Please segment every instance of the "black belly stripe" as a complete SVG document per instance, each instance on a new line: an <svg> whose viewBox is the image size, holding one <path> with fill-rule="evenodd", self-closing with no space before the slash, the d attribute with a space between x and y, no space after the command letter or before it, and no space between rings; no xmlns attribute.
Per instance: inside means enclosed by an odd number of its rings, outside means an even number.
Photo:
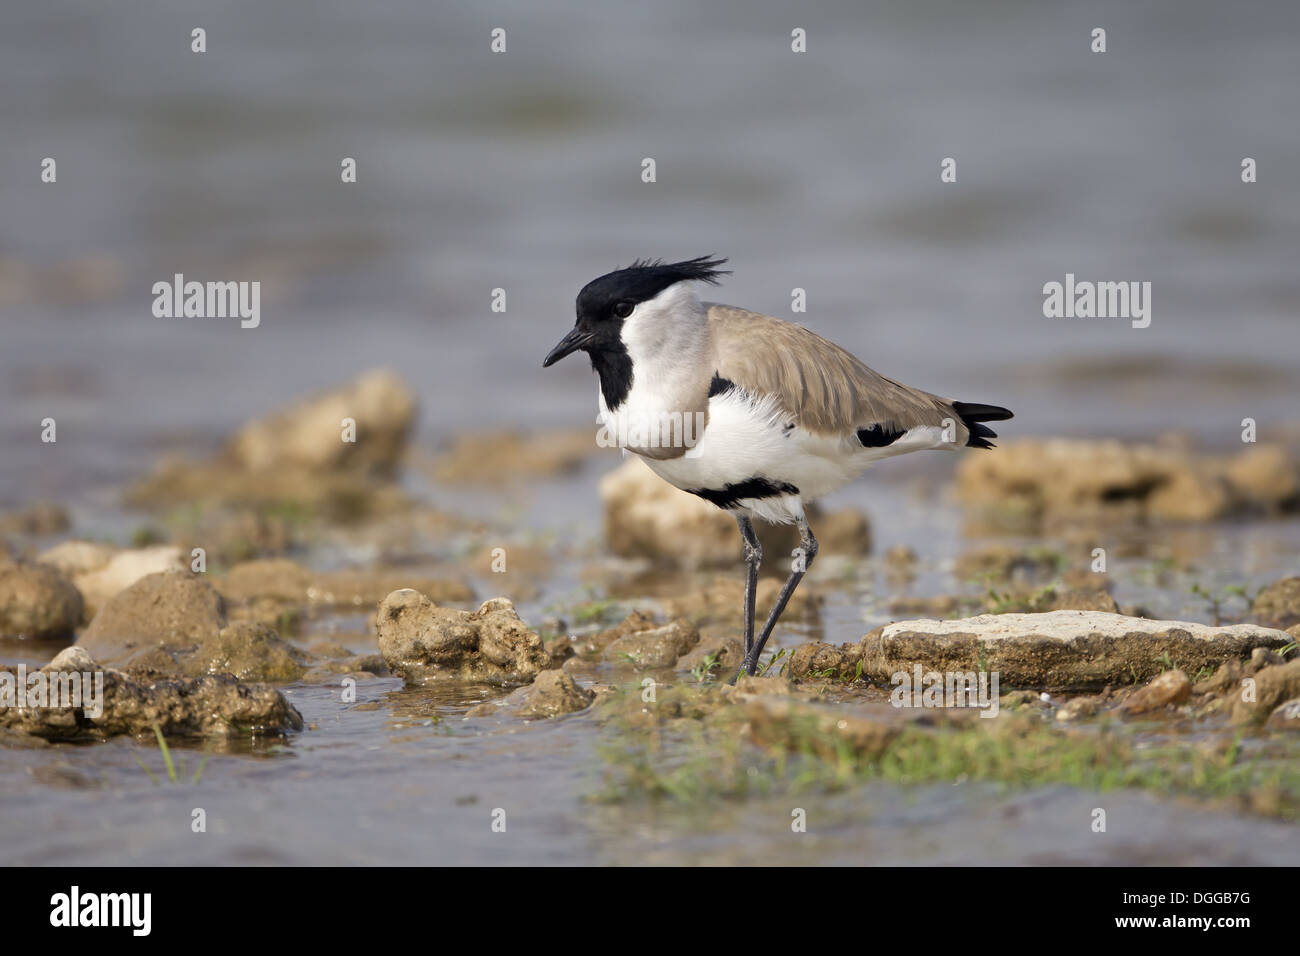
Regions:
<svg viewBox="0 0 1300 956"><path fill-rule="evenodd" d="M685 489L690 493L705 499L720 508L727 509L734 508L741 499L758 499L799 494L799 489L794 485L784 482L776 482L760 477L754 477L738 483L728 484L721 489Z"/></svg>
<svg viewBox="0 0 1300 956"><path fill-rule="evenodd" d="M877 424L857 430L857 436L863 447L884 447L889 445L905 434L907 430L892 429L887 431L882 424Z"/></svg>

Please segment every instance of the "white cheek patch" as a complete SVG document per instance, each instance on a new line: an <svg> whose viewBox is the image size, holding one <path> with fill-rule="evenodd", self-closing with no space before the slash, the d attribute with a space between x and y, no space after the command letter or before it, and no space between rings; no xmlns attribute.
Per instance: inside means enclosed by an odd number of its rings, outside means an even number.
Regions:
<svg viewBox="0 0 1300 956"><path fill-rule="evenodd" d="M691 281L682 281L667 287L654 297L638 304L620 328L620 338L634 364L643 363L650 365L673 360L665 351L694 339L703 325L704 313L696 296L695 283Z"/></svg>

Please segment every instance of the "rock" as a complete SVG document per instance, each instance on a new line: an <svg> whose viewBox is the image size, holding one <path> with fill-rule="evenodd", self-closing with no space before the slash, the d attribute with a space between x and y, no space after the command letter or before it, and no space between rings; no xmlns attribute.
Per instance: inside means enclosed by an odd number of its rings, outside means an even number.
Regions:
<svg viewBox="0 0 1300 956"><path fill-rule="evenodd" d="M908 581L915 577L919 560L919 556L915 550L905 545L895 545L887 550L883 556L883 564L887 575L894 579Z"/></svg>
<svg viewBox="0 0 1300 956"><path fill-rule="evenodd" d="M463 435L456 438L449 450L434 461L431 473L438 481L457 484L502 483L568 474L580 467L584 460L601 450L596 442L597 431L595 425L591 428L531 433L509 431Z"/></svg>
<svg viewBox="0 0 1300 956"><path fill-rule="evenodd" d="M1189 448L1166 444L1126 444L1116 441L1057 439L1002 442L996 455L966 456L958 466L956 482L957 495L967 504L1011 517L1027 516L1035 525L1076 524L1101 518L1148 518L1204 523L1244 510L1284 511L1295 507L1300 497L1300 471L1279 446L1252 448L1233 458L1198 457Z"/></svg>
<svg viewBox="0 0 1300 956"><path fill-rule="evenodd" d="M105 663L123 665L138 651L158 648L184 650L217 638L226 623L225 605L221 596L204 578L184 571L166 571L148 575L111 598L97 613L79 642L95 659Z"/></svg>
<svg viewBox="0 0 1300 956"><path fill-rule="evenodd" d="M416 412L416 399L407 385L393 372L373 369L348 385L302 401L263 420L255 421L241 427L227 448L233 460L248 471L300 470L349 471L380 475L393 475L405 450ZM355 421L355 441L343 441L343 420Z"/></svg>
<svg viewBox="0 0 1300 956"><path fill-rule="evenodd" d="M1105 508L1108 503L1144 499L1152 490L1171 477L1173 471L1167 453L1150 446L1127 446L1117 441L1053 440L1001 441L996 454L963 457L956 470L956 494L967 504L1006 508L1010 505L1040 517L1046 515L1092 514Z"/></svg>
<svg viewBox="0 0 1300 956"><path fill-rule="evenodd" d="M577 655L572 641L567 637L560 637L544 643L552 668L559 668L568 660L572 659Z"/></svg>
<svg viewBox="0 0 1300 956"><path fill-rule="evenodd" d="M674 620L668 624L657 628L627 634L611 642L605 647L602 655L605 660L617 663L629 663L638 670L664 669L673 667L680 656L685 654L699 642L699 633L693 625L683 620Z"/></svg>
<svg viewBox="0 0 1300 956"><path fill-rule="evenodd" d="M0 637L40 639L71 639L82 618L83 605L80 593L56 568L47 565L17 561L0 564Z"/></svg>
<svg viewBox="0 0 1300 956"><path fill-rule="evenodd" d="M561 670L543 670L530 685L518 692L524 697L516 711L518 716L526 718L546 718L583 710L593 702L594 695L577 684L571 676Z"/></svg>
<svg viewBox="0 0 1300 956"><path fill-rule="evenodd" d="M745 581L743 575L719 575L702 589L678 597L663 599L664 611L672 618L684 617L700 628L708 624L723 624L735 627L743 627ZM816 620L820 602L805 580L792 597L782 618L783 622L801 618ZM774 578L760 577L756 591L756 627L761 627L768 609L773 606L784 582Z"/></svg>
<svg viewBox="0 0 1300 956"><path fill-rule="evenodd" d="M489 599L473 612L438 606L426 596L408 588L391 592L379 606L376 620L380 650L391 672L413 684L455 679L501 684L529 683L551 663L541 638L520 620L512 603L506 598Z"/></svg>
<svg viewBox="0 0 1300 956"><path fill-rule="evenodd" d="M278 690L263 684L246 684L227 674L187 679L146 682L137 680L118 670L101 668L81 646L67 649L41 671L102 675L102 698L87 688L78 707L0 707L0 727L49 740L93 739L124 735L152 737L155 725L165 736L194 736L227 738L302 730L302 717ZM16 673L13 668L0 667L0 672Z"/></svg>
<svg viewBox="0 0 1300 956"><path fill-rule="evenodd" d="M304 511L299 502L285 502L285 507L215 508L181 512L181 517L170 522L173 529L171 540L180 545L184 555L191 555L193 547L203 547L208 564L232 565L255 558L275 556L310 547L312 535L304 521ZM347 503L346 495L340 495L337 505L351 517L356 515L358 505Z"/></svg>
<svg viewBox="0 0 1300 956"><path fill-rule="evenodd" d="M31 536L41 536L57 534L67 530L71 522L65 509L57 504L47 503L38 503L17 511L0 513L0 534L11 534Z"/></svg>
<svg viewBox="0 0 1300 956"><path fill-rule="evenodd" d="M1300 577L1289 577L1274 582L1265 587L1255 598L1252 604L1251 613L1257 620L1270 626L1286 629L1300 623Z"/></svg>
<svg viewBox="0 0 1300 956"><path fill-rule="evenodd" d="M1058 594L1053 592L1046 610L1098 611L1110 613L1118 613L1119 609L1113 597L1102 587L1088 589L1078 588L1070 589Z"/></svg>
<svg viewBox="0 0 1300 956"><path fill-rule="evenodd" d="M633 456L620 467L606 474L600 482L606 544L610 551L622 557L645 557L664 564L690 568L742 564L742 544L734 518L703 499L680 490L656 476L639 457ZM871 545L870 530L865 514L850 511L823 515L812 508L808 517L819 540L820 554L868 554ZM778 565L788 574L790 556L800 543L795 527L758 521L755 525L764 553L764 564L768 569Z"/></svg>
<svg viewBox="0 0 1300 956"><path fill-rule="evenodd" d="M1245 688L1240 684L1228 690L1227 696L1232 702L1231 720L1235 723L1264 722L1284 702L1300 696L1300 657L1284 665L1268 667L1253 675L1254 700L1245 700Z"/></svg>
<svg viewBox="0 0 1300 956"><path fill-rule="evenodd" d="M224 601L205 579L179 570L150 574L111 599L95 617L79 644L96 658L137 678L177 677L227 673L243 680L286 682L300 680L313 656L283 641L274 630L265 625L246 622L227 623Z"/></svg>
<svg viewBox="0 0 1300 956"><path fill-rule="evenodd" d="M56 568L67 577L71 578L100 568L107 564L118 551L116 548L96 542L76 540L66 540L48 549L38 556L38 561Z"/></svg>
<svg viewBox="0 0 1300 956"><path fill-rule="evenodd" d="M290 682L302 678L311 656L279 639L275 631L264 625L236 621L225 627L214 637L204 640L194 652L181 658L180 664L189 675L228 673L240 679L273 682Z"/></svg>
<svg viewBox="0 0 1300 956"><path fill-rule="evenodd" d="M1056 721L1067 722L1091 717L1097 714L1100 708L1100 703L1098 697L1086 696L1080 696L1069 699L1058 708L1055 715Z"/></svg>
<svg viewBox="0 0 1300 956"><path fill-rule="evenodd" d="M739 724L740 712L732 704L725 692L726 688L716 683L683 682L656 686L655 700L649 701L644 698L640 687L630 691L608 693L593 687L600 708L594 715L600 721L620 721L633 731L663 727L679 721L694 721L708 718L735 719Z"/></svg>
<svg viewBox="0 0 1300 956"><path fill-rule="evenodd" d="M246 508L288 512L299 523L321 519L344 524L363 519L395 514L411 515L413 508L411 499L396 482L378 483L372 476L358 472L285 468L263 472L251 471L227 457L203 461L164 460L149 476L131 486L124 497L131 507L158 510L179 506L211 508ZM226 522L213 518L213 522L204 522L213 538L198 533L197 541L212 541L221 552L249 558L252 541L240 546L231 536L240 533Z"/></svg>
<svg viewBox="0 0 1300 956"><path fill-rule="evenodd" d="M1170 471L1160 483L1150 491L1145 501L1147 514L1156 519L1181 522L1210 522L1229 515L1237 509L1232 490L1225 476L1187 463L1179 467L1171 466Z"/></svg>
<svg viewBox="0 0 1300 956"><path fill-rule="evenodd" d="M739 702L755 697L767 696L788 697L792 696L793 689L789 680L783 677L773 677L745 675L739 677L735 685L729 689L732 696ZM723 693L728 693L726 688Z"/></svg>
<svg viewBox="0 0 1300 956"><path fill-rule="evenodd" d="M933 597L901 596L890 599L888 606L889 614L898 617L914 617L918 616L935 617L949 617L962 613L968 613L979 609L984 602L976 598L951 595L943 595Z"/></svg>
<svg viewBox="0 0 1300 956"><path fill-rule="evenodd" d="M162 545L116 552L103 565L75 575L73 581L81 592L86 602L86 614L92 616L111 598L147 575L173 570L188 571L190 565L178 547Z"/></svg>
<svg viewBox="0 0 1300 956"><path fill-rule="evenodd" d="M954 569L954 575L959 578L981 581L1004 582L1013 579L1033 581L1054 575L1060 568L1061 559L1059 555L1044 551L1031 551L1003 545L997 545L964 552L958 557Z"/></svg>
<svg viewBox="0 0 1300 956"><path fill-rule="evenodd" d="M900 732L900 722L778 696L767 694L750 696L745 702L751 737L762 746L798 753L811 750L824 759L839 760L841 747L861 758L872 758L880 756Z"/></svg>
<svg viewBox="0 0 1300 956"><path fill-rule="evenodd" d="M1278 666L1286 663L1285 657L1267 648L1258 647L1253 649L1247 667L1249 673L1253 673L1266 667L1273 666Z"/></svg>
<svg viewBox="0 0 1300 956"><path fill-rule="evenodd" d="M1265 723L1266 729L1277 730L1286 730L1293 731L1300 730L1300 698L1293 698L1280 704L1272 712Z"/></svg>
<svg viewBox="0 0 1300 956"><path fill-rule="evenodd" d="M858 663L861 659L861 645L847 644L836 647L830 644L821 642L813 642L798 646L792 654L787 669L789 676L796 678L838 678L843 679L855 676Z"/></svg>
<svg viewBox="0 0 1300 956"><path fill-rule="evenodd" d="M84 648L78 645L72 645L59 652L42 671L92 671L98 666Z"/></svg>
<svg viewBox="0 0 1300 956"><path fill-rule="evenodd" d="M218 590L228 601L241 603L261 599L268 599L276 603L293 604L306 604L311 598L313 575L311 571L293 561L283 558L265 558L241 562L217 579Z"/></svg>
<svg viewBox="0 0 1300 956"><path fill-rule="evenodd" d="M620 623L579 640L577 650L580 656L599 656L609 644L623 636L653 629L659 626L653 615L643 609L631 613Z"/></svg>
<svg viewBox="0 0 1300 956"><path fill-rule="evenodd" d="M1239 494L1251 504L1266 511L1292 511L1300 504L1300 470L1282 445L1259 443L1238 456L1228 465L1227 478Z"/></svg>
<svg viewBox="0 0 1300 956"><path fill-rule="evenodd" d="M704 500L674 487L654 474L638 456L631 456L624 464L603 476L599 486L604 515L604 532L607 546L613 554L624 557L646 557L667 564L694 567L710 565L739 565L742 559L742 545L735 519ZM798 534L792 526L775 526L761 521L754 524L766 556L789 555L798 545Z"/></svg>
<svg viewBox="0 0 1300 956"><path fill-rule="evenodd" d="M405 588L417 590L438 603L473 601L473 590L461 580L431 578L403 570L365 569L325 572L313 572L285 558L249 560L237 565L216 582L221 593L232 602L247 603L263 599L290 606L321 605L334 608L375 606L393 591Z"/></svg>
<svg viewBox="0 0 1300 956"><path fill-rule="evenodd" d="M843 509L822 513L814 509L809 519L814 522L813 529L819 544L819 555L844 555L858 557L869 555L872 549L872 538L870 522L866 514L855 509Z"/></svg>
<svg viewBox="0 0 1300 956"><path fill-rule="evenodd" d="M1242 660L1232 659L1221 664L1212 676L1195 684L1193 688L1193 693L1199 695L1211 693L1218 694L1224 693L1233 687L1238 686L1245 672Z"/></svg>
<svg viewBox="0 0 1300 956"><path fill-rule="evenodd" d="M686 654L678 658L677 669L703 677L728 678L738 672L744 657L742 640L727 633L719 633L706 637L702 637L697 645Z"/></svg>
<svg viewBox="0 0 1300 956"><path fill-rule="evenodd" d="M1118 613L1118 607L1113 598L1103 587L1070 589L1059 593L1054 587L1035 589L1016 584L1006 592L990 591L983 601L983 610L989 613L1035 613L1059 610L1092 610Z"/></svg>
<svg viewBox="0 0 1300 956"><path fill-rule="evenodd" d="M1120 712L1130 715L1144 714L1165 708L1170 705L1182 703L1190 699L1192 692L1192 686L1188 676L1181 670L1175 669L1164 672L1127 698L1119 707Z"/></svg>
<svg viewBox="0 0 1300 956"><path fill-rule="evenodd" d="M917 620L897 622L873 630L861 643L865 677L888 681L891 675L919 664L929 671L977 671L982 667L999 673L1002 687L1081 689L1153 678L1164 670L1159 660L1165 655L1192 672L1234 659L1241 660L1256 646L1279 647L1291 641L1286 633L1252 625L1213 627L1194 623L1148 620L1101 612L1081 611L1057 611L1034 614L995 614L955 620Z"/></svg>

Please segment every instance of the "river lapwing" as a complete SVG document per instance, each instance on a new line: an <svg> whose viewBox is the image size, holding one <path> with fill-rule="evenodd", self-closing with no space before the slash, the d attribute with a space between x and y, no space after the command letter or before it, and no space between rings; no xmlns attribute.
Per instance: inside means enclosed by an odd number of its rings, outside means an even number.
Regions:
<svg viewBox="0 0 1300 956"><path fill-rule="evenodd" d="M699 258L673 263L639 261L590 281L576 297L576 326L545 356L543 368L578 350L587 352L599 380L599 416L604 429L666 481L731 513L738 523L747 569L744 614L744 661L740 672L752 674L772 630L819 548L805 516L804 503L837 489L881 459L923 449L991 448L995 433L984 422L1008 420L1013 412L999 406L952 401L899 383L872 370L848 352L802 326L730 306L698 300L699 284L717 285L725 259ZM755 586L762 556L752 519L797 524L801 542L790 575L755 641Z"/></svg>

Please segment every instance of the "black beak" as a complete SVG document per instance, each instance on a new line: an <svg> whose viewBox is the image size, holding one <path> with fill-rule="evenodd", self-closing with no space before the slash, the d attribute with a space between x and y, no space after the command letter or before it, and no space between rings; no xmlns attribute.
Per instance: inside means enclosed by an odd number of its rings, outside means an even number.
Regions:
<svg viewBox="0 0 1300 956"><path fill-rule="evenodd" d="M543 368L548 367L570 354L583 348L592 341L592 332L576 327L566 334L561 340L548 354L543 361Z"/></svg>

